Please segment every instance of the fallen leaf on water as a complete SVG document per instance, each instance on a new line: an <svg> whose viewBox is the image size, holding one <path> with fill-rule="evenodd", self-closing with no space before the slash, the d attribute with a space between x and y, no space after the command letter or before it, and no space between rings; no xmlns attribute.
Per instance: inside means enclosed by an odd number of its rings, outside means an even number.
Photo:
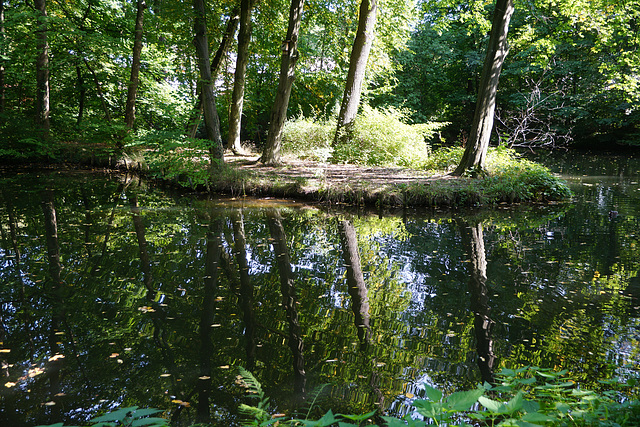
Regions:
<svg viewBox="0 0 640 427"><path fill-rule="evenodd" d="M18 383L11 382L7 382L6 384L5 382L5 387L10 388L16 385Z"/></svg>

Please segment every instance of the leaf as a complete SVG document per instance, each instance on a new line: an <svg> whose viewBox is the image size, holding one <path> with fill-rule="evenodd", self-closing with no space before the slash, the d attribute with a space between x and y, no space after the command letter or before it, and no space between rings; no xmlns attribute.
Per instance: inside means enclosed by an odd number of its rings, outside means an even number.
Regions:
<svg viewBox="0 0 640 427"><path fill-rule="evenodd" d="M131 413L135 411L139 407L134 406L132 407L122 408L112 412L88 420L93 423L121 421Z"/></svg>
<svg viewBox="0 0 640 427"><path fill-rule="evenodd" d="M484 394L484 390L480 389L475 389L475 390L456 392L452 394L448 397L446 401L448 406L450 410L459 411L464 411L469 410L472 405L478 401L478 398Z"/></svg>
<svg viewBox="0 0 640 427"><path fill-rule="evenodd" d="M478 400L485 408L491 412L497 414L499 414L506 413L501 411L501 410L504 406L501 402L495 401L486 397L487 396L479 396Z"/></svg>
<svg viewBox="0 0 640 427"><path fill-rule="evenodd" d="M149 426L169 426L168 422L166 419L162 418L153 417L151 418L142 418L134 420L131 424L132 427Z"/></svg>
<svg viewBox="0 0 640 427"><path fill-rule="evenodd" d="M523 403L523 408L522 406L523 411L528 413L531 412L536 412L540 410L540 405L539 403L535 401L525 400Z"/></svg>
<svg viewBox="0 0 640 427"><path fill-rule="evenodd" d="M442 404L438 402L432 402L424 400L416 401L415 400L414 405L418 413L426 417L434 419L434 420L440 417L442 410Z"/></svg>
<svg viewBox="0 0 640 427"><path fill-rule="evenodd" d="M506 406L509 412L507 413L512 414L518 411L522 408L523 404L523 392L519 391L516 396L513 397L510 401L506 403Z"/></svg>
<svg viewBox="0 0 640 427"><path fill-rule="evenodd" d="M146 408L148 409L143 409L135 410L133 413L133 418L140 418L155 414L163 411L160 410L151 408Z"/></svg>
<svg viewBox="0 0 640 427"><path fill-rule="evenodd" d="M429 399L434 402L438 402L442 399L443 395L441 391L435 388L434 388L427 384L425 384L425 388L426 394Z"/></svg>
<svg viewBox="0 0 640 427"><path fill-rule="evenodd" d="M356 415L352 415L338 414L336 415L346 419L354 421L361 421L365 420L374 416L377 411L375 410L366 414Z"/></svg>
<svg viewBox="0 0 640 427"><path fill-rule="evenodd" d="M528 413L524 415L521 419L528 422L535 423L541 423L554 422L559 421L555 418L539 412L531 412L533 413Z"/></svg>

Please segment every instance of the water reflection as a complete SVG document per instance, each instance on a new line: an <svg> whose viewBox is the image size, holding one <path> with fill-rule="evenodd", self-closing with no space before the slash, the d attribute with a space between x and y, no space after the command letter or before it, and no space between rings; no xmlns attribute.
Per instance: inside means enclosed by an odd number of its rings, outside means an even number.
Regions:
<svg viewBox="0 0 640 427"><path fill-rule="evenodd" d="M237 408L245 392L236 382L236 366L245 366L258 377L277 411L292 411L327 382L315 404L319 411L361 412L376 408L404 414L425 383L447 390L474 387L477 382L491 382L500 368L530 365L570 368L584 382L633 373L625 364L638 362L640 237L637 190L594 183L574 182L579 195L574 204L495 210L483 213L402 212L402 216L357 214L266 202L231 203L168 195L133 181L84 176L28 175L2 178L0 208L2 239L0 246L0 358L4 383L1 393L0 424L20 426L62 421L79 423L100 411L126 405L161 407L177 426L197 421L231 426L238 423ZM613 218L608 213L615 206L620 215Z"/></svg>

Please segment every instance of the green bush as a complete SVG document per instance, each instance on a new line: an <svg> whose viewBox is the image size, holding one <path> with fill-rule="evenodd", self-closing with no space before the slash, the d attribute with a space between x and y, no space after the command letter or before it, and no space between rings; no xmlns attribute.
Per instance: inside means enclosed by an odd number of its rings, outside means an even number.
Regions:
<svg viewBox="0 0 640 427"><path fill-rule="evenodd" d="M420 169L424 168L430 155L430 148L426 141L437 131L441 124L435 123L411 125L406 123L406 112L392 109L380 110L365 106L356 119L347 138L341 138L334 150L331 161L338 163L349 163L374 166L400 166L409 168Z"/></svg>
<svg viewBox="0 0 640 427"><path fill-rule="evenodd" d="M336 146L332 147L336 125L335 117L325 120L318 120L302 117L287 122L284 129L282 149L283 155L324 162L345 163L374 166L400 166L417 169L424 168L430 153L430 148L426 142L443 124L435 123L411 125L406 123L407 112L399 110L378 110L365 106L357 118L347 137L340 140Z"/></svg>
<svg viewBox="0 0 640 427"><path fill-rule="evenodd" d="M285 156L289 156L323 162L327 161L331 157L333 150L331 146L335 129L335 121L319 121L301 116L295 120L287 121L283 131L282 148L282 152Z"/></svg>

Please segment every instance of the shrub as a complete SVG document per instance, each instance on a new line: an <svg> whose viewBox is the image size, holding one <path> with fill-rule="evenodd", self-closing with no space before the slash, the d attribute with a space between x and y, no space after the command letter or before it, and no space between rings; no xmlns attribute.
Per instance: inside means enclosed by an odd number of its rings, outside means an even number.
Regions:
<svg viewBox="0 0 640 427"><path fill-rule="evenodd" d="M327 161L331 156L333 149L331 145L335 128L335 124L332 120L326 121L319 121L301 116L294 120L286 122L283 132L282 148L282 152L285 156L289 156L323 162Z"/></svg>
<svg viewBox="0 0 640 427"><path fill-rule="evenodd" d="M411 125L406 123L406 112L393 109L382 110L374 109L365 105L349 132L349 137L338 143L335 148L331 160L338 163L350 163L375 166L399 166L418 169L424 168L429 158L430 148L426 142L443 124L434 123Z"/></svg>

